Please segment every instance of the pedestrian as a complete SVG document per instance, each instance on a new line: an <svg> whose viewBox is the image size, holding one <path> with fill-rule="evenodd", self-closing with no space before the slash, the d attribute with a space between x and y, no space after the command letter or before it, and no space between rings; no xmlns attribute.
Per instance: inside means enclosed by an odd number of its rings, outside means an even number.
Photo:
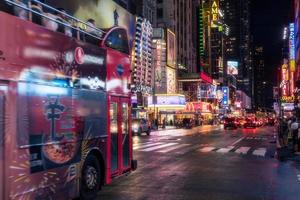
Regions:
<svg viewBox="0 0 300 200"><path fill-rule="evenodd" d="M287 145L287 139L289 130L287 121L285 120L287 119L282 119L281 121L279 134L279 139L280 145L281 147L285 147L286 149Z"/></svg>
<svg viewBox="0 0 300 200"><path fill-rule="evenodd" d="M166 119L164 117L162 127L164 130L166 127Z"/></svg>
<svg viewBox="0 0 300 200"><path fill-rule="evenodd" d="M299 124L296 118L293 118L291 125L292 134L293 142L293 149L295 154L299 154L298 149L298 134Z"/></svg>

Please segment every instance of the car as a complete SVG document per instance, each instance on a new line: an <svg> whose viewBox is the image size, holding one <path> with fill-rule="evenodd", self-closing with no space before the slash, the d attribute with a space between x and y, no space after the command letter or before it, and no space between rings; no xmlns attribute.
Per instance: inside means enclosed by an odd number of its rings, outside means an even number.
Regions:
<svg viewBox="0 0 300 200"><path fill-rule="evenodd" d="M135 118L137 119L132 119L132 133L134 134L141 135L143 133L147 133L145 134L150 135L151 131L151 126L146 119L139 119Z"/></svg>
<svg viewBox="0 0 300 200"><path fill-rule="evenodd" d="M244 128L256 128L257 126L256 120L253 118L246 118L246 120L244 124Z"/></svg>
<svg viewBox="0 0 300 200"><path fill-rule="evenodd" d="M238 122L234 119L236 118L230 117L226 118L224 120L224 129L230 128L237 129L238 127Z"/></svg>
<svg viewBox="0 0 300 200"><path fill-rule="evenodd" d="M245 122L246 122L244 118L242 117L238 117L240 118L236 118L236 122L238 127L240 128L244 127Z"/></svg>
<svg viewBox="0 0 300 200"><path fill-rule="evenodd" d="M267 125L272 126L274 126L276 122L275 118L271 117L270 116L267 120Z"/></svg>

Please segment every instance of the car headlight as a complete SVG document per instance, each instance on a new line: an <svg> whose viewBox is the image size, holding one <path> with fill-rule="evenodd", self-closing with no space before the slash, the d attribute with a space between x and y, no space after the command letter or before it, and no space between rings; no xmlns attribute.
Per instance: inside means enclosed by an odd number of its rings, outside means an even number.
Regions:
<svg viewBox="0 0 300 200"><path fill-rule="evenodd" d="M138 124L133 124L132 127L134 129L138 129L138 127L139 129Z"/></svg>

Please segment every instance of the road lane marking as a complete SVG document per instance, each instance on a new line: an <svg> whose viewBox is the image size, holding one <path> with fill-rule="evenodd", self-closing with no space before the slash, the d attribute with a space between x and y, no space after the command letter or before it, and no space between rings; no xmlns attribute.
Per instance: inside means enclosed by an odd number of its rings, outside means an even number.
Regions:
<svg viewBox="0 0 300 200"><path fill-rule="evenodd" d="M250 147L242 147L238 148L235 152L236 153L243 154L247 154L247 153L250 149Z"/></svg>
<svg viewBox="0 0 300 200"><path fill-rule="evenodd" d="M145 149L139 150L141 151L150 152L148 151L153 151L159 149L160 149L171 146L178 144L179 143L166 143L168 144L163 144L158 146L150 147Z"/></svg>
<svg viewBox="0 0 300 200"><path fill-rule="evenodd" d="M152 143L150 144L137 146L133 148L133 150L137 150L138 149L150 147L159 145L164 144L166 143L158 142L156 143Z"/></svg>
<svg viewBox="0 0 300 200"><path fill-rule="evenodd" d="M214 147L204 147L199 150L202 152L209 152L215 150L213 149L217 149Z"/></svg>
<svg viewBox="0 0 300 200"><path fill-rule="evenodd" d="M176 146L172 146L168 148L162 150L156 151L162 153L166 153L171 151L185 147L191 145L189 144L180 144Z"/></svg>
<svg viewBox="0 0 300 200"><path fill-rule="evenodd" d="M242 137L236 141L229 146L233 146L243 140L245 137Z"/></svg>
<svg viewBox="0 0 300 200"><path fill-rule="evenodd" d="M233 146L228 146L230 147L222 148L219 149L215 152L222 153L227 153L233 149L235 147Z"/></svg>
<svg viewBox="0 0 300 200"><path fill-rule="evenodd" d="M266 153L266 148L259 148L253 151L253 155L260 156L264 157Z"/></svg>

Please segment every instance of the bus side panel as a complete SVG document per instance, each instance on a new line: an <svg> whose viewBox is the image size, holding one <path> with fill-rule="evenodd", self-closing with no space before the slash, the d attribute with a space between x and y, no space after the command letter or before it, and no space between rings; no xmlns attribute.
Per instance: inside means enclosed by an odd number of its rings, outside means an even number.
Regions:
<svg viewBox="0 0 300 200"><path fill-rule="evenodd" d="M5 149L7 153L5 159L5 184L5 199L54 199L74 197L78 194L78 180L84 155L92 148L98 148L105 156L106 132L106 112L106 94L102 92L105 88L106 74L106 51L90 44L85 44L62 34L53 32L42 27L7 14L0 11L0 22L3 28L0 33L0 80L12 80L9 85L9 89L5 128ZM56 156L66 151L72 154L62 157ZM75 140L84 141L78 144ZM81 126L82 132L78 131ZM73 152L75 145L76 153Z"/></svg>

